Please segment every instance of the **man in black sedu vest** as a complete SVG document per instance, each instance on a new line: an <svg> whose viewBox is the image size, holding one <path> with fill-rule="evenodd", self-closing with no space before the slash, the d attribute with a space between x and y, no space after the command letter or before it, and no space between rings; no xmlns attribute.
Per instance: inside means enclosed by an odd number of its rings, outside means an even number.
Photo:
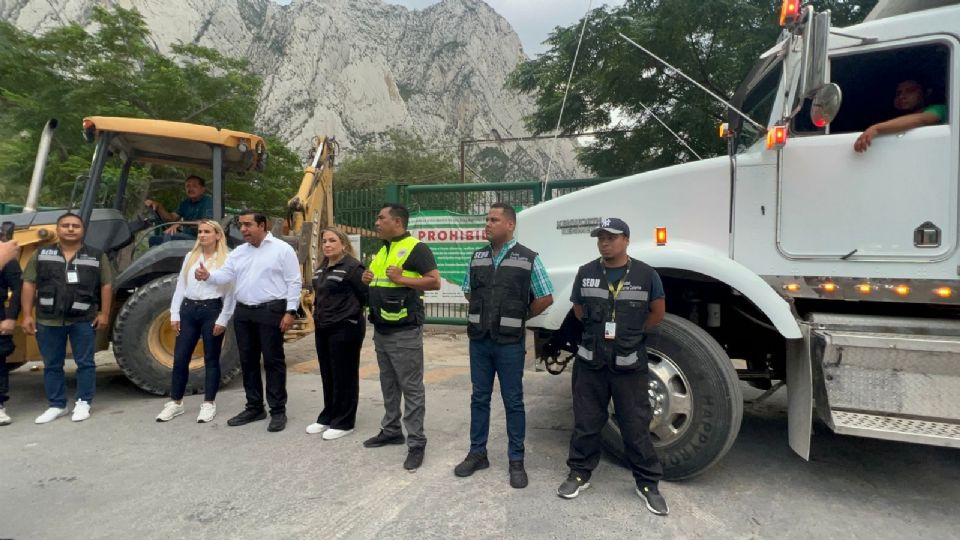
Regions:
<svg viewBox="0 0 960 540"><path fill-rule="evenodd" d="M608 405L612 397L624 443L626 459L636 481L636 490L653 514L666 515L669 507L657 488L663 472L648 432L653 413L646 390L649 384L647 355L644 344L646 331L660 323L665 313L664 291L659 276L653 268L627 255L630 234L628 225L619 218L606 218L590 234L596 238L601 257L580 267L574 282L571 297L575 314L585 326L573 370L573 404L575 424L568 456L569 476L558 488L558 496L570 499L589 486L591 472L598 464L601 451L600 433L608 418Z"/></svg>
<svg viewBox="0 0 960 540"><path fill-rule="evenodd" d="M84 227L80 217L68 211L57 220L57 245L43 247L36 251L24 270L22 292L22 328L26 334L35 335L44 363L44 384L49 408L34 421L38 424L44 424L52 421L66 413L67 400L64 367L68 339L76 365L77 393L72 419L76 423L90 417L91 404L95 391L95 364L94 360L96 331L108 328L112 296L112 266L102 252L83 243ZM36 320L32 314L35 298L37 307Z"/></svg>
<svg viewBox="0 0 960 540"><path fill-rule="evenodd" d="M506 417L508 439L509 481L513 488L525 488L529 482L524 466L525 414L522 383L525 355L525 322L528 317L537 316L553 303L552 285L538 254L513 240L517 214L512 207L503 203L492 204L487 216L485 231L490 244L474 252L462 288L469 303L468 326L471 380L472 384L470 442L469 454L454 470L456 476L465 477L489 466L486 449L489 429L490 403L495 375L499 380Z"/></svg>

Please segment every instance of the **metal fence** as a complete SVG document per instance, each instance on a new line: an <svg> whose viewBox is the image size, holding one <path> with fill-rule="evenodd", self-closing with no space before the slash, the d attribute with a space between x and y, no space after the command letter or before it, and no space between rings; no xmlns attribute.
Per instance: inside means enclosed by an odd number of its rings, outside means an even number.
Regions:
<svg viewBox="0 0 960 540"><path fill-rule="evenodd" d="M551 181L545 188L543 182L535 181L500 183L476 183L421 185L391 185L381 189L335 191L335 216L338 224L349 232L362 235L363 254L369 261L381 245L373 229L373 220L384 202L399 202L407 206L412 213L430 210L444 210L467 215L485 215L491 204L501 202L509 204L519 211L551 199L615 179L615 177L572 179ZM466 324L467 304L443 303L427 303L427 323L438 324Z"/></svg>

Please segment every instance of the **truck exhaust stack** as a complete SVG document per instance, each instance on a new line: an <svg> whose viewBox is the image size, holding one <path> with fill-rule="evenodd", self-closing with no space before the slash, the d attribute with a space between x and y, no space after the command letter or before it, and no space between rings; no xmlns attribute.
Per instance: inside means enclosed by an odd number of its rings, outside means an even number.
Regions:
<svg viewBox="0 0 960 540"><path fill-rule="evenodd" d="M23 212L36 212L41 187L50 148L54 132L58 125L58 120L51 118L46 124L41 135L37 154L26 201L24 207Z"/></svg>

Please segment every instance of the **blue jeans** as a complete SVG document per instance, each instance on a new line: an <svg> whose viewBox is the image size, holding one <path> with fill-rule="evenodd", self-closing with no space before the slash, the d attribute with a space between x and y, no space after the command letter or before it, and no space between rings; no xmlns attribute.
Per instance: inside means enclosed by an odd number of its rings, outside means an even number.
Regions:
<svg viewBox="0 0 960 540"><path fill-rule="evenodd" d="M524 457L525 417L522 382L525 354L525 346L523 342L505 345L499 344L487 337L481 339L471 339L469 345L472 391L471 402L470 453L485 453L489 430L490 406L494 377L498 377L505 411L508 440L508 456L510 461L521 461Z"/></svg>
<svg viewBox="0 0 960 540"><path fill-rule="evenodd" d="M175 401L182 400L189 377L189 364L198 341L202 339L204 347L205 388L205 401L214 401L218 391L221 378L220 357L225 334L213 335L214 325L221 312L223 304L221 299L201 301L194 301L184 298L180 312L180 333L176 338L174 354L174 364L172 372L171 399Z"/></svg>
<svg viewBox="0 0 960 540"><path fill-rule="evenodd" d="M37 325L37 342L44 361L44 385L49 407L66 408L66 384L64 370L67 343L68 337L77 368L77 399L91 403L95 393L95 365L94 356L96 331L91 325L91 321L83 321L62 326Z"/></svg>

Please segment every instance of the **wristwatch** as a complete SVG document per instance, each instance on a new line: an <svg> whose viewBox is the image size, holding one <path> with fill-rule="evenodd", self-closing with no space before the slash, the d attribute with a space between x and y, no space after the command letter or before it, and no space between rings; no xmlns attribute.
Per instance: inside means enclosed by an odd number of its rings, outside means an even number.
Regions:
<svg viewBox="0 0 960 540"><path fill-rule="evenodd" d="M285 313L295 317L297 316L297 311L295 310L288 310Z"/></svg>

